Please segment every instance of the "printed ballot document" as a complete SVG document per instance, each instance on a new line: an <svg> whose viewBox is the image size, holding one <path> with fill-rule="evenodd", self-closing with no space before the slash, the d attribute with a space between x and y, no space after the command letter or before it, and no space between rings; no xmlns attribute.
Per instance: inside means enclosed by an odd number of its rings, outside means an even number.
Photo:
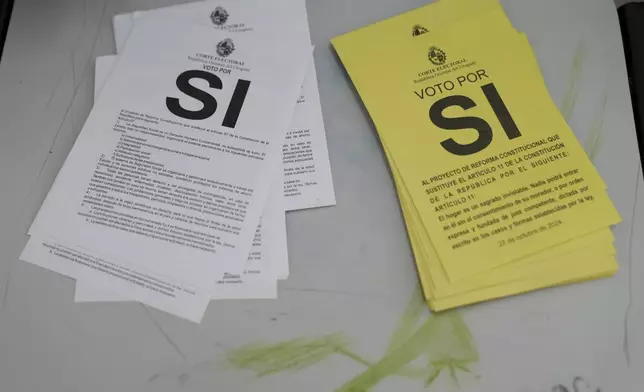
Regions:
<svg viewBox="0 0 644 392"><path fill-rule="evenodd" d="M286 211L336 205L325 131L322 115L315 64L311 61L294 114L283 145L283 176ZM113 19L114 35L117 53L121 51L137 19L143 15L167 16L177 21L210 27L216 30L243 32L258 31L282 31L295 22L302 23L302 34L310 37L305 4L303 0L250 1L221 0L200 2L117 15Z"/></svg>
<svg viewBox="0 0 644 392"><path fill-rule="evenodd" d="M110 73L110 77L32 227L32 238L20 258L78 279L95 279L113 288L131 286L136 288L132 298L159 308L159 302L150 297L179 297L166 287L178 287L186 293L212 292L214 279L226 272L243 272L272 178L275 172L281 147L310 59L310 41L296 34L279 36L283 46L272 45L277 36L250 33L238 34L185 24L173 26L170 20L141 17L129 36L127 44ZM53 258L35 257L50 254Z"/></svg>
<svg viewBox="0 0 644 392"><path fill-rule="evenodd" d="M276 277L283 280L289 276L289 270L284 209L290 210L335 204L331 175L314 65L312 60L283 146L283 168L275 178L254 239L245 274L224 274L223 278L217 280L213 299L262 298L276 298ZM305 4L303 0L281 0L270 4L224 0L201 2L117 15L113 18L114 36L117 48L122 48L137 19L142 15L169 18L176 22L187 23L240 33L247 31L263 30L280 31L288 35L295 25L302 36L309 35ZM115 294L92 288L85 282L78 282L75 297L76 302L122 300ZM96 59L95 92L99 92L117 56L104 56ZM280 192L283 200L272 194L274 190Z"/></svg>
<svg viewBox="0 0 644 392"><path fill-rule="evenodd" d="M549 96L526 38L514 30L497 2L493 10L452 24L449 28L439 28L401 41L399 35L401 23L389 24L392 19L334 38L333 44L375 123L403 199L415 233L429 255L428 259L441 261L433 270L446 273L441 289L513 263L527 263L525 259L559 246L566 247L583 235L589 235L619 222L620 218L605 191L605 185ZM449 7L450 3L439 2L400 17L399 22L406 22L423 14L443 23L448 19L462 17L460 12L438 16L439 6ZM615 272L611 249L605 247L603 263L606 272ZM394 47L387 58L381 58L379 47ZM521 287L524 291L548 285L545 279L535 285ZM381 80L382 71L392 71L386 80ZM565 281L556 275L549 285ZM472 6L489 6L480 2L471 2ZM461 287L480 288L475 285Z"/></svg>
<svg viewBox="0 0 644 392"><path fill-rule="evenodd" d="M263 212L253 240L251 251L248 257L246 271L242 274L225 273L223 277L216 280L212 299L268 299L277 297L277 278L286 278L289 274L284 205L281 176L276 176L273 180ZM74 298L74 302L97 302L126 301L130 299L107 289L96 287L91 282L77 281ZM94 99L96 102L110 70L117 56L101 56L96 59L95 70Z"/></svg>

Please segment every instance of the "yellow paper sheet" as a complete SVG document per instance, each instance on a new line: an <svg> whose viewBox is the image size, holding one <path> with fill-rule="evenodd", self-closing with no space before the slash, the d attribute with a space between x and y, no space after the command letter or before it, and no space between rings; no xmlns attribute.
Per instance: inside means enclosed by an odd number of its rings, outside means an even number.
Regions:
<svg viewBox="0 0 644 392"><path fill-rule="evenodd" d="M456 281L538 252L619 222L617 213L597 179L597 175L578 142L550 101L541 99L539 80L530 79L530 59L504 56L504 43L497 35L487 48L470 38L482 34L483 26L502 26L507 20L502 12L486 12L485 17L470 18L455 27L402 40L383 58L375 48L393 47L392 28L374 29L368 34L358 31L334 39L333 43L377 126L381 139L390 152L426 230L431 238L450 280ZM439 47L448 48L456 60L449 64ZM434 62L443 62L443 66L433 66L432 55ZM478 208L488 201L489 208Z"/></svg>
<svg viewBox="0 0 644 392"><path fill-rule="evenodd" d="M370 112L380 132L385 125L385 137L379 132L394 176L411 242L424 290L432 308L438 310L520 293L545 287L609 275L615 272L617 266L613 257L612 234L607 226L618 221L618 216L604 192L604 185L549 98L538 69L536 61L524 36L519 39L496 1L473 2L468 0L444 0L367 27L333 40L335 46ZM414 136L410 140L436 140L422 136L428 130L417 121L399 121L394 128L390 125L400 116L414 117L410 111L400 105L401 101L413 107L414 103L404 98L393 82L361 84L358 77L354 77L356 66L346 64L355 61L363 65L375 59L370 52L365 61L364 53L383 47L390 47L391 41L387 36L405 39L400 36L403 27L415 20L433 26L430 31L421 24L414 25L413 40L421 36L446 45L454 43L454 50L460 50L500 73L507 72L530 77L531 82L515 81L525 87L525 92L512 91L511 102L520 101L525 104L527 94L547 115L547 120L536 124L549 124L542 133L555 129L560 133L567 133L567 137L559 135L552 143L563 143L572 163L568 166L545 164L557 167L561 173L575 171L573 180L553 179L552 183L565 182L570 187L582 182L594 198L581 203L590 202L604 210L602 215L585 220L585 224L594 223L590 229L587 224L582 231L585 235L570 235L563 241L557 239L558 234L547 236L551 239L547 247L532 246L537 250L526 252L517 251L504 262L488 263L483 267L471 269L477 259L468 260L461 256L461 262L470 270L453 273L456 283L448 279L445 267L436 253L423 214L427 214L427 201L416 190L415 195L410 194L396 164L401 161L405 171L410 169L409 161L414 161L407 155L420 156L424 146L412 146L413 154L407 154L408 150L398 147L398 160L394 159L388 149L388 145L401 146L398 133ZM427 54L430 61L432 56L448 65L417 73L420 79L414 80L424 86L422 78L443 81L433 85L431 90L413 90L419 99L431 101L434 96L451 92L456 88L447 89L444 82L451 80L446 76L441 78L440 74L446 70L456 76L458 71L450 71L446 53L439 49L433 53L431 48ZM485 31L485 38L494 37L498 42L496 48L499 54L505 54L498 49L503 45L517 47L513 52L513 56L522 56L521 60L502 56L494 57L497 52L472 48L457 41L464 38L441 30L458 30L463 37L491 24L496 27L492 32ZM418 45L408 45L405 50L389 52L390 57L377 62L378 66L368 72L372 75L365 80L376 81L373 76L379 72L388 77L393 73L404 73L410 67L398 67L390 58L402 57L399 52L407 54ZM525 119L534 119L534 114L522 107L503 102L507 110L512 110L512 117L517 110L524 124L539 128ZM482 94L466 84L470 82L466 75L466 80L451 78L454 84L460 83L461 94L469 98ZM375 100L379 116L371 113L375 110L364 97L382 94L384 84L388 97L378 96ZM491 79L486 68L482 68L484 73L467 73L479 77L470 84L475 85L486 77ZM545 186L537 183L541 178L534 174L525 184L535 183L529 188L538 189ZM384 104L378 100L391 101L393 96L395 110L381 110ZM498 77L492 82L507 86L511 77ZM494 141L504 113L492 126ZM467 57L457 56L455 68L467 63ZM535 131L530 129L531 141L540 140ZM491 111L498 117L498 106L483 113L489 115ZM499 166L500 170L514 170L513 166ZM514 64L517 70L510 69L504 63ZM405 78L393 78L399 83L405 83ZM461 19L456 27L445 27ZM497 147L494 151L507 151L506 147ZM570 214L569 219L573 220L580 214ZM551 231L562 222L544 231ZM582 210L571 204L568 208ZM414 128L424 129L414 134ZM445 113L454 108L444 108ZM517 176L517 172L505 178ZM556 170L545 173L557 174ZM470 17L477 14L476 21ZM534 170L542 175L544 171ZM503 41L503 33L508 39ZM406 134L401 132L401 124ZM523 134L512 139L522 138ZM484 92L486 98L491 95ZM522 170L523 177L528 177ZM468 43L473 46L471 38ZM414 87L407 84L410 90ZM458 117L462 113L452 115ZM506 133L508 129L501 127ZM474 9L468 6L474 4Z"/></svg>

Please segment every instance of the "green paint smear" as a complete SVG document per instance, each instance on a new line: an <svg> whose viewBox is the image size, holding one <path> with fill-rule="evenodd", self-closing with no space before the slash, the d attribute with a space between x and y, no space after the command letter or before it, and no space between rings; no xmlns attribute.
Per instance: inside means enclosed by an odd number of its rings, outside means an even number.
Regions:
<svg viewBox="0 0 644 392"><path fill-rule="evenodd" d="M570 70L568 75L566 88L563 101L560 109L563 117L567 122L571 117L575 107L581 83L581 72L585 56L585 51L583 41L580 41L575 52Z"/></svg>
<svg viewBox="0 0 644 392"><path fill-rule="evenodd" d="M228 364L235 369L252 371L258 378L287 371L297 371L314 365L333 355L341 355L366 367L364 371L338 388L336 392L369 391L385 378L395 376L420 381L428 388L442 373L447 373L457 386L459 373L471 373L470 366L479 361L478 352L472 336L460 313L453 311L430 315L421 292L417 289L391 336L383 357L376 361L366 359L351 350L349 340L341 333L335 333L314 339L298 338L272 344L252 344L229 351L226 359ZM413 366L409 364L423 357L427 366Z"/></svg>
<svg viewBox="0 0 644 392"><path fill-rule="evenodd" d="M390 338L388 346L385 355L389 354L407 341L415 331L420 320L426 310L426 305L420 292L415 291L409 303L404 312L402 317L399 321L397 326Z"/></svg>
<svg viewBox="0 0 644 392"><path fill-rule="evenodd" d="M582 70L585 58L585 49L583 41L580 41L577 46L569 72L563 101L560 108L562 115L566 121L570 120L574 111L579 93L581 81ZM601 148L603 140L603 133L604 117L607 100L607 90L603 91L599 109L596 113L589 131L589 136L585 144L584 149L592 162Z"/></svg>
<svg viewBox="0 0 644 392"><path fill-rule="evenodd" d="M602 93L599 110L595 112L596 114L589 131L589 135L586 141L584 148L591 161L593 161L597 155L603 143L604 118L608 95L606 89Z"/></svg>
<svg viewBox="0 0 644 392"><path fill-rule="evenodd" d="M319 362L336 353L344 351L349 344L347 339L340 333L335 333L316 339L310 339L298 338L270 345L255 344L246 346L230 351L227 356L227 361L235 368L251 370L259 377L265 376L290 370L294 371L303 369ZM354 360L361 362L360 356L355 356Z"/></svg>

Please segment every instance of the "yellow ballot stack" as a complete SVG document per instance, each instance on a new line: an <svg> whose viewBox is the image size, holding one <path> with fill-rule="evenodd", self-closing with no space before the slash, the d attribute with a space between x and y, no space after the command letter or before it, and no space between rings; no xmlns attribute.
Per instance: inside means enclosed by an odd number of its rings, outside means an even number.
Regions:
<svg viewBox="0 0 644 392"><path fill-rule="evenodd" d="M440 0L423 7L334 38L332 43L374 123L391 169L424 292L430 307L437 311L548 287L613 275L617 269L611 226L621 220L606 192L605 185L550 97L527 37L514 29L497 0Z"/></svg>

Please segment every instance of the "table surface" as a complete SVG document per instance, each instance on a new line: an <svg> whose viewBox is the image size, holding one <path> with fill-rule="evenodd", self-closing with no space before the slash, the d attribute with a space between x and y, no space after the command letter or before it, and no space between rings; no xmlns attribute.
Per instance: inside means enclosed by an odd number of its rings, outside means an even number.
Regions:
<svg viewBox="0 0 644 392"><path fill-rule="evenodd" d="M338 206L287 214L291 277L280 284L278 301L212 301L202 324L196 325L134 303L73 304L74 281L17 260L27 238L25 234L92 107L94 57L114 53L111 23L112 14L169 5L174 1L132 0L17 0L0 70L0 390L8 392L127 391L380 391L405 390L474 391L641 391L644 365L644 241L644 199L639 160L617 16L612 0L507 0L502 2L515 27L529 36L551 94L600 171L624 221L614 229L620 269L614 278L546 290L473 306L440 316L410 311L419 295L417 277L393 185L378 140L361 104L328 42L331 37L427 3L419 0L308 0L307 4ZM425 340L416 331L431 331Z"/></svg>

